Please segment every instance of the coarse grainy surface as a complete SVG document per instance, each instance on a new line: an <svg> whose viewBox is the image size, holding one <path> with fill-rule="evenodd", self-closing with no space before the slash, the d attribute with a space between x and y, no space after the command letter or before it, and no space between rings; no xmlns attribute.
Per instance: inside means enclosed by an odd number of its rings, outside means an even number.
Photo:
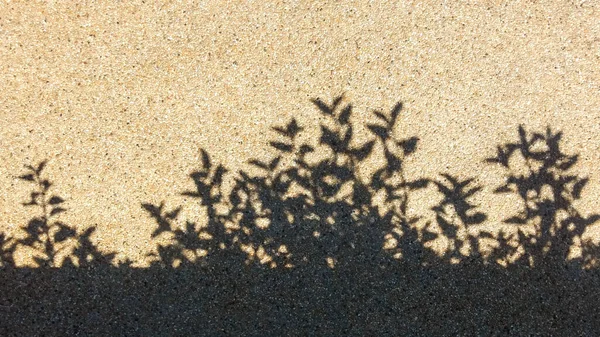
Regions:
<svg viewBox="0 0 600 337"><path fill-rule="evenodd" d="M600 242L600 125L600 2L593 0L555 1L350 1L339 3L324 1L4 1L0 3L0 229L0 253L9 252L14 269L2 271L0 318L2 331L11 334L59 334L194 335L204 327L214 335L258 334L262 330L276 334L407 335L520 335L531 332L588 334L596 328L598 274L580 276L579 272L600 266L600 255L588 252ZM232 197L242 169L254 178L265 173L250 160L267 162L289 149L269 142L283 137L273 127L286 127L293 117L302 128L297 142L315 147L313 162L331 157L327 164L340 170L329 175L348 184L328 194L335 182L316 182L309 200L288 201L303 187L301 178L284 194L274 184L252 182L257 195L242 212L233 198L217 203L215 215L190 192L202 189L190 174L203 168L206 153L213 167L226 167L220 196ZM371 257L343 255L344 247L369 249L360 235L338 229L347 221L396 224L378 241L393 261L408 261L414 244L433 254L430 260L372 271ZM197 229L216 225L251 236L269 232L259 239L222 241L251 256L229 271L230 260L220 260L219 272L202 272L216 263L204 257L217 247L186 246L182 233L190 222L203 242L221 238ZM338 124L314 103L315 98L329 105L341 95L340 109L352 103L352 116L339 130L352 126L352 147L375 141L371 156L360 163L322 133ZM324 231L306 232L324 244L319 254L299 249L283 262L273 256L287 254L286 249L313 247L286 231L269 230L278 223L311 224L315 221L329 224L331 232L344 237L333 247ZM420 181L428 187L410 187L410 201L393 211L395 203L373 177L382 166L401 173L386 178ZM534 151L548 151L542 160L557 159L551 169L532 160L503 162L497 148L526 140ZM398 102L404 103L391 132L399 141L392 146L405 152L396 169L381 132L369 126L379 122L374 109L390 118ZM55 236L53 249L27 241L26 225L58 206L65 208L37 223ZM38 178L51 180L46 208L24 206L42 186L22 177L46 160ZM541 236L525 240L513 235L504 247L498 231L520 235L516 225L528 225ZM442 187L472 179L467 203ZM164 259L173 239L186 248L178 259ZM240 218L267 204L272 206L252 219L248 228ZM105 262L91 271L75 268L104 255ZM472 236L480 239L481 260L468 264L476 249ZM515 193L497 193L510 175ZM358 201L359 180L365 182L368 201ZM71 243L95 253L78 256ZM309 170L314 177L329 169L316 165ZM89 293L97 297L97 308L85 303ZM287 245L268 247L279 235ZM554 157L555 142L567 157ZM550 272L559 264L574 272ZM111 317L110 307L129 313ZM528 266L511 270L509 265L521 261ZM542 303L528 311L526 301ZM285 267L281 275L266 270ZM296 167L292 158L280 164ZM309 262L326 263L321 270ZM460 275L473 275L473 283ZM410 138L419 137L411 149Z"/></svg>

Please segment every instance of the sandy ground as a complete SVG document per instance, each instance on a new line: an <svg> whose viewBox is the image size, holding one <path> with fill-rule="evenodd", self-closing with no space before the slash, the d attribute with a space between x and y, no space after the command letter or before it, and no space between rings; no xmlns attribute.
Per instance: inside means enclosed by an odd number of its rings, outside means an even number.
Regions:
<svg viewBox="0 0 600 337"><path fill-rule="evenodd" d="M397 101L405 102L401 132L421 137L419 148L407 167L409 175L436 178L443 172L462 177L475 177L484 190L475 200L487 211L489 226L500 223L515 201L491 193L502 181L502 170L481 161L494 153L497 144L516 139L518 124L524 124L528 130L543 131L547 125L564 132L563 151L581 155L575 170L591 180L578 207L588 213L599 210L600 185L600 4L596 1L557 1L477 2L347 2L341 6L323 2L282 1L122 2L17 1L0 3L0 159L0 229L16 236L35 212L20 205L27 200L31 187L16 178L26 165L49 159L47 175L55 184L54 191L68 201L61 220L81 228L98 226L93 239L102 249L115 251L143 266L145 254L156 247L149 237L155 225L140 205L165 200L170 207L187 202L179 193L194 186L187 175L198 166L201 147L235 173L251 158L264 158L271 153L266 143L272 125L285 123L293 116L306 125L317 125L319 116L309 99L319 97L328 100L342 93L355 107L354 123L370 120L371 109L389 110ZM414 201L414 212L426 212L431 203L425 194ZM27 264L27 255L22 255L18 263ZM192 217L193 206L185 211Z"/></svg>

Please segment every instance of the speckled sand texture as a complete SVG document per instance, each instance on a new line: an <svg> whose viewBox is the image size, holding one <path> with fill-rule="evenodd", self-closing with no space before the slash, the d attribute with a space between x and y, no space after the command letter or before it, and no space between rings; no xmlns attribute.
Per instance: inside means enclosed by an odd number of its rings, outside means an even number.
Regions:
<svg viewBox="0 0 600 337"><path fill-rule="evenodd" d="M157 246L150 238L155 223L140 206L143 202L172 206L188 202L179 194L193 186L187 175L198 166L201 147L235 173L249 159L269 156L270 126L283 124L293 117L307 125L317 124L319 116L310 99L319 97L327 101L340 94L355 105L355 121L366 120L373 108L388 111L398 101L405 102L401 125L407 134L420 136L419 149L407 167L409 174L433 178L443 171L461 177L475 177L484 190L475 201L487 211L489 225L500 223L514 206L509 198L499 198L490 192L501 183L502 174L482 159L495 154L496 145L516 138L519 123L531 130L544 130L547 125L564 132L563 152L580 154L576 172L591 179L578 206L585 212L599 211L600 183L600 4L596 1L424 1L360 1L334 5L325 1L203 1L198 3L151 1L3 1L0 8L0 229L15 236L34 211L21 205L29 196L30 186L17 178L24 166L49 159L46 172L58 194L68 201L62 220L79 228L98 226L92 240L101 248L143 267L146 254ZM414 213L429 210L427 194L414 200ZM17 264L28 265L27 253L20 253ZM192 205L184 211L194 217Z"/></svg>

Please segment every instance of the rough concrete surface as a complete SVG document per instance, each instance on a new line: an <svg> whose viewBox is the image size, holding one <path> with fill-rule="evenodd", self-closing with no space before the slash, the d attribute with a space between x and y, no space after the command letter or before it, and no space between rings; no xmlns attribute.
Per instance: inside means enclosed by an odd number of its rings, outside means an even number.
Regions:
<svg viewBox="0 0 600 337"><path fill-rule="evenodd" d="M19 178L29 166L48 159L44 174L53 182L52 191L66 201L59 220L81 231L93 226L97 227L90 239L100 251L117 253L113 264L129 260L135 267L147 267L161 237L151 237L157 225L142 204L159 205L163 200L167 210L184 205L174 225L183 228L188 218L201 223L204 210L182 192L195 189L189 174L201 166L203 148L214 163L221 163L234 175L224 179L231 190L237 170L252 170L251 159L267 160L276 152L268 143L278 135L271 127L284 125L294 118L304 127L303 139L319 139L319 124L328 122L311 100L318 98L329 104L339 96L352 105L357 145L369 138L368 123L377 122L372 110L389 113L398 101L404 103L395 132L399 138L418 136L418 148L405 162L406 176L442 181L442 172L461 179L472 178L481 189L470 201L487 215L477 228L500 228L507 217L523 206L518 196L493 193L506 179L501 166L484 161L496 155L498 145L519 140L519 124L529 132L562 131L561 151L580 156L571 171L589 179L580 199L572 202L583 217L600 212L600 2L557 0L553 1L351 1L344 2L314 1L4 1L0 5L0 230L14 238L23 238L23 228L38 210L21 205L30 199L31 185ZM437 219L432 207L442 198L431 188L413 194L408 214L421 217L420 227ZM31 250L16 249L15 265L35 267ZM579 241L600 241L600 222L588 226ZM382 156L362 165L365 177L385 162ZM442 240L431 244L442 254L448 245Z"/></svg>

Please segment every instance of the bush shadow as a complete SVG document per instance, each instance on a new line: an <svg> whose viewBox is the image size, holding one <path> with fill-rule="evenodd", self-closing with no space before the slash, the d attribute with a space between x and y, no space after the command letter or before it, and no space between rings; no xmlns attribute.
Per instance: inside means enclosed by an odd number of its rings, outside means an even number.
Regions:
<svg viewBox="0 0 600 337"><path fill-rule="evenodd" d="M547 129L545 133L527 132L523 126L518 127L518 141L499 145L496 156L485 161L505 170L505 183L494 190L498 195L512 193L522 200L523 209L504 220L509 229L493 231L486 226L488 217L471 199L486 188L476 184L476 178L463 179L441 171L439 177L411 177L406 174L407 159L418 150L419 138L401 129L402 104L396 104L389 112L373 111L373 122L366 123L367 140L357 141L352 105L339 96L329 103L314 98L313 103L325 121L317 126L319 137L306 141L299 135L305 131L296 119L272 129L278 138L268 142L274 154L269 160L250 159L253 168L231 173L202 150L200 168L189 175L195 188L181 194L195 199L206 212L205 224L181 218L183 205L169 210L164 204L141 204L155 223L152 238L166 238L169 243L158 246L149 268L134 268L128 263L117 263L114 253L100 252L92 241L93 228L81 232L57 220L65 200L50 193L51 182L42 177L44 162L19 177L35 186L27 206L36 207L40 213L25 226L26 238L17 240L0 234L1 331L3 335L384 335L594 335L598 330L600 277L597 270L598 246L581 238L586 229L600 218L597 214L585 215L574 206L588 180L571 172L579 157L560 152L561 133ZM430 207L433 216L415 214L410 210L415 194L425 191L439 195L440 201ZM15 267L14 251L23 247L34 251L36 268ZM444 251L433 250L431 242L446 242ZM225 189L225 175L233 175L232 187ZM571 257L574 247L581 249L580 257ZM62 265L57 259L66 248Z"/></svg>

